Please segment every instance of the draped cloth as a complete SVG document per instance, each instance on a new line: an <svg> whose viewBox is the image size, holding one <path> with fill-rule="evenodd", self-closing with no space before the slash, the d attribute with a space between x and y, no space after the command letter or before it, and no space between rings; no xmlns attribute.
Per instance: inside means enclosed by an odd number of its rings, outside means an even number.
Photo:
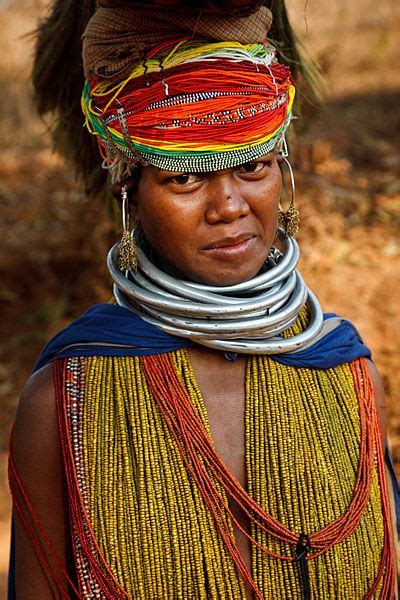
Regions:
<svg viewBox="0 0 400 600"><path fill-rule="evenodd" d="M53 338L44 349L35 366L35 370L56 359L74 356L90 356L94 355L113 356L142 356L169 352L194 345L193 341L186 338L174 336L145 321L128 309L113 304L99 304L92 307ZM371 352L363 343L357 331L349 321L342 319L340 324L308 348L295 352L273 355L273 359L280 363L296 367L327 369L362 357L371 358ZM326 313L324 319L338 318L332 313Z"/></svg>
<svg viewBox="0 0 400 600"><path fill-rule="evenodd" d="M89 79L106 79L111 82L124 79L135 66L143 60L146 51L165 41L196 37L210 42L217 42L234 40L243 44L258 43L266 39L272 20L271 12L264 5L247 17L230 17L209 13L202 13L200 20L199 13L167 10L130 6L107 7L100 6L89 22L83 35L83 61L85 77Z"/></svg>

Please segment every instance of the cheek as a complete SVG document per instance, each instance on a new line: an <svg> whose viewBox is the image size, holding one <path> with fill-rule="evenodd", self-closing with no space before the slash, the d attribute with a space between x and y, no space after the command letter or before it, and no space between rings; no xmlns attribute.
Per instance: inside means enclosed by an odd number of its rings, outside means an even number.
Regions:
<svg viewBox="0 0 400 600"><path fill-rule="evenodd" d="M175 262L175 258L191 246L189 233L191 229L190 217L180 208L174 206L173 202L167 202L159 199L153 200L154 197L149 196L140 198L138 205L138 218L147 238L153 247L163 256L172 262Z"/></svg>
<svg viewBox="0 0 400 600"><path fill-rule="evenodd" d="M253 199L254 197L253 209L261 224L267 237L271 237L272 232L275 236L275 231L277 224L278 209L282 188L281 172L277 164L273 169L272 173L254 193Z"/></svg>

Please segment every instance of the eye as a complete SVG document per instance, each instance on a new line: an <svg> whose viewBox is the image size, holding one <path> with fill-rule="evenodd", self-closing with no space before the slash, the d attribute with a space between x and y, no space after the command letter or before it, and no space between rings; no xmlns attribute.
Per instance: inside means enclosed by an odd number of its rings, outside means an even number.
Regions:
<svg viewBox="0 0 400 600"><path fill-rule="evenodd" d="M193 173L181 173L170 178L170 182L180 185L189 185L197 182L201 180L200 176Z"/></svg>
<svg viewBox="0 0 400 600"><path fill-rule="evenodd" d="M253 161L242 164L238 169L240 173L247 174L254 174L262 172L267 166L271 166L272 162L271 160L269 161Z"/></svg>

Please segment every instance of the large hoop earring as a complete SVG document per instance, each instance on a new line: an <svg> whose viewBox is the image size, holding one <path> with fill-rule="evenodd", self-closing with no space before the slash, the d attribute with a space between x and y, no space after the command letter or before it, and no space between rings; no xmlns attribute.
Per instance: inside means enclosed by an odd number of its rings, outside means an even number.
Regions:
<svg viewBox="0 0 400 600"><path fill-rule="evenodd" d="M136 245L131 232L129 224L130 219L129 214L129 202L127 185L123 185L121 189L122 205L122 216L123 234L118 246L118 266L121 271L137 270L137 262Z"/></svg>
<svg viewBox="0 0 400 600"><path fill-rule="evenodd" d="M300 219L299 216L299 212L295 205L295 184L293 170L291 165L287 157L288 156L286 143L284 145L284 149L281 155L289 170L291 186L291 200L288 208L285 212L280 206L278 212L278 224L284 231L287 237L295 237L298 232Z"/></svg>

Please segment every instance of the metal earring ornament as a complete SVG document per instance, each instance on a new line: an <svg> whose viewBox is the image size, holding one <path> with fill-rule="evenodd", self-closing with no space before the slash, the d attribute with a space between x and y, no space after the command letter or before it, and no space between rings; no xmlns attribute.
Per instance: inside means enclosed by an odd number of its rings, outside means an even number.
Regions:
<svg viewBox="0 0 400 600"><path fill-rule="evenodd" d="M282 157L289 170L291 185L291 200L288 208L285 212L279 207L278 214L278 224L284 231L287 237L295 237L299 229L299 212L295 205L295 184L293 171L290 163L287 157L287 151L286 148L282 153Z"/></svg>
<svg viewBox="0 0 400 600"><path fill-rule="evenodd" d="M128 190L126 185L123 185L121 190L122 204L122 215L123 231L122 238L118 246L118 266L121 271L137 270L137 264L136 245L129 229L129 209Z"/></svg>

